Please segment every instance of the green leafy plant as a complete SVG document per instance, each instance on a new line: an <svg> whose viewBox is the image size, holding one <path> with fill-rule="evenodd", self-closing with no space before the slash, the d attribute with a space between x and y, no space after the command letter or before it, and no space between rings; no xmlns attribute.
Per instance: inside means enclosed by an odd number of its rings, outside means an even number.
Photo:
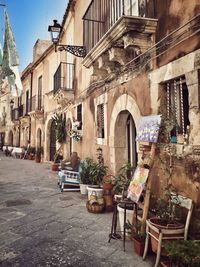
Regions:
<svg viewBox="0 0 200 267"><path fill-rule="evenodd" d="M55 128L56 132L56 139L58 143L64 143L66 140L66 125L65 118L63 118L62 114L59 114L57 113L53 115L52 118L55 123L56 129Z"/></svg>
<svg viewBox="0 0 200 267"><path fill-rule="evenodd" d="M199 267L200 265L200 241L194 240L181 240L177 241L177 239L175 242L171 241L169 242L165 242L164 247L167 254L170 260L170 266L173 267Z"/></svg>
<svg viewBox="0 0 200 267"><path fill-rule="evenodd" d="M28 149L27 153L29 154L27 155L35 155L36 150L35 147L30 146Z"/></svg>
<svg viewBox="0 0 200 267"><path fill-rule="evenodd" d="M36 150L35 156L36 154L36 156L40 156L44 153L43 148L44 147L38 147Z"/></svg>
<svg viewBox="0 0 200 267"><path fill-rule="evenodd" d="M114 192L117 194L122 194L124 196L126 193L132 177L133 172L135 168L130 164L132 163L127 162L120 168L116 176L115 177Z"/></svg>
<svg viewBox="0 0 200 267"><path fill-rule="evenodd" d="M105 175L103 178L103 183L107 184L111 184L114 185L115 183L115 176L111 175Z"/></svg>
<svg viewBox="0 0 200 267"><path fill-rule="evenodd" d="M103 177L106 175L107 171L107 166L97 163L92 159L88 157L85 160L81 161L80 166L81 169L80 174L80 179L82 183L87 184L94 185L96 184L100 186L102 182Z"/></svg>
<svg viewBox="0 0 200 267"><path fill-rule="evenodd" d="M146 234L140 230L143 228L141 226L141 222L138 221L132 224L131 224L129 220L128 220L125 225L125 229L126 228L128 232L131 236L132 237L141 242L144 242L145 240Z"/></svg>

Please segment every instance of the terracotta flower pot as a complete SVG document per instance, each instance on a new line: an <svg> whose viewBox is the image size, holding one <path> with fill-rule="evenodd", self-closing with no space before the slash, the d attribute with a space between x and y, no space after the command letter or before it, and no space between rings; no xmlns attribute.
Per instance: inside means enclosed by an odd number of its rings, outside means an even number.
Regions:
<svg viewBox="0 0 200 267"><path fill-rule="evenodd" d="M169 223L169 221L168 220L155 217L156 218L151 218L149 219L150 223L156 227L156 228L160 229L164 229L169 230L169 235L166 234L164 235L165 237L170 236L171 238L172 234L170 232L170 230L180 229L184 227L185 226L181 223L174 221ZM151 241L152 251L156 253L157 252L158 242L155 238L151 237ZM157 233L150 228L150 232L157 238L158 238L158 233ZM175 233L174 236L177 236L177 233ZM162 255L164 255L166 254L161 252Z"/></svg>
<svg viewBox="0 0 200 267"><path fill-rule="evenodd" d="M113 184L109 183L103 183L103 189L106 190L112 190L113 188Z"/></svg>
<svg viewBox="0 0 200 267"><path fill-rule="evenodd" d="M34 160L34 156L30 154L28 157L29 160Z"/></svg>
<svg viewBox="0 0 200 267"><path fill-rule="evenodd" d="M53 163L51 166L51 170L54 171L58 171L58 164L57 163Z"/></svg>
<svg viewBox="0 0 200 267"><path fill-rule="evenodd" d="M40 163L41 161L41 157L39 156L35 156L35 161L36 163Z"/></svg>
<svg viewBox="0 0 200 267"><path fill-rule="evenodd" d="M134 250L135 251L137 255L142 256L143 256L144 251L145 241L143 240L139 240L133 237L132 240L133 240Z"/></svg>

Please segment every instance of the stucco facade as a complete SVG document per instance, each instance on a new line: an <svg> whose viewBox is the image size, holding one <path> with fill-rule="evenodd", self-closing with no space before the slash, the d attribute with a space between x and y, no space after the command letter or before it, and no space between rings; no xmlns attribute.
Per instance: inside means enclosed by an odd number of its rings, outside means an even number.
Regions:
<svg viewBox="0 0 200 267"><path fill-rule="evenodd" d="M70 0L65 12L62 23L63 29L59 38L59 43L80 46L85 46L87 52L85 58L77 57L65 51L54 51L53 45L46 49L46 41L44 45L45 50L41 50L41 41L37 54L37 42L33 53L38 56L24 71L22 77L24 88L23 102L26 106L26 99L36 97L36 107L28 111L28 116L23 115L15 124L19 123L20 135L20 146L26 145L28 138L31 142L31 145L37 147L41 145L44 147L44 160L53 160L52 154L60 145L53 140L52 116L56 113L62 114L66 121L67 132L72 128L74 122L81 121L81 140L77 141L67 135L63 150L63 157L67 159L72 151L77 151L81 159L88 157L96 158L96 148L102 148L105 163L109 168L110 172L115 173L127 160L136 166L142 154L138 144L135 140L138 130L139 123L142 116L160 114L162 107L168 109L173 97L168 95L180 88L180 103L176 105L175 117L180 123L185 140L184 144L175 143L176 157L174 161L173 184L177 189L193 199L197 206L200 206L200 175L199 171L200 131L200 91L199 87L200 51L199 33L200 13L199 1L190 1L184 0L179 3L175 0L165 1L146 0L146 7L140 6L141 1L132 1L138 4L138 8L132 10L129 5L116 16L113 7L106 8L100 5L100 1ZM156 160L151 174L153 178L153 191L160 193L166 177ZM42 76L42 100L38 99L39 82ZM188 173L187 167L192 157L194 168ZM56 87L55 82L58 77L60 85ZM105 20L102 28L100 19ZM42 101L37 109L38 101ZM96 10L95 17L92 10ZM26 95L30 89L30 96ZM8 137L8 128L5 133Z"/></svg>

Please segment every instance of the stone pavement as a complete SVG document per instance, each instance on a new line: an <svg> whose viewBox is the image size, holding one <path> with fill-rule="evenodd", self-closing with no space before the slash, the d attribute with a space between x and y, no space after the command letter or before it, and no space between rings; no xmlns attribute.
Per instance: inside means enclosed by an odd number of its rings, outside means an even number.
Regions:
<svg viewBox="0 0 200 267"><path fill-rule="evenodd" d="M123 251L123 243L119 240L112 240L108 244L108 237L111 227L112 213L92 214L88 212L85 205L86 201L86 197L77 192L65 192L61 193L57 185L57 178L56 173L52 172L48 163L39 164L29 160L15 159L11 157L7 157L0 151L0 266L6 267L9 266L30 267L45 266L57 266L92 267L105 266L110 267L114 266L119 267L148 267L152 265L149 259L144 262L141 257L134 254L131 241L126 241L126 252Z"/></svg>

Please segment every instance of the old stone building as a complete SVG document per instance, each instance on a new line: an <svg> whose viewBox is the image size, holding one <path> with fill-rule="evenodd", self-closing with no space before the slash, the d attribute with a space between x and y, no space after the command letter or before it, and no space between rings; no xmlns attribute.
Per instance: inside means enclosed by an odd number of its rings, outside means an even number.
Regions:
<svg viewBox="0 0 200 267"><path fill-rule="evenodd" d="M52 115L56 113L62 114L66 121L67 132L79 121L78 133L82 136L79 141L67 135L63 153L64 157L68 157L72 151L77 151L81 158L90 157L96 158L96 150L100 147L103 152L104 162L114 174L124 162L130 161L135 167L142 154L135 139L138 131L139 122L142 116L161 114L175 118L178 127L171 134L174 138L173 149L174 153L173 162L174 171L172 181L176 188L192 198L196 204L200 206L200 175L199 170L200 132L200 93L199 89L200 49L199 35L200 13L200 5L198 0L190 1L133 0L129 1L121 0L70 0L67 7L61 24L62 30L59 36L59 44L79 46L87 53L78 57L67 51L58 48L56 53L52 44L38 40L34 48L34 61L23 71L22 78L24 89L22 99L15 100L15 106L18 110L18 117L12 124L13 130L12 134L20 141L15 144L22 146L30 139L33 146L44 145L44 159L52 161L56 150L55 131ZM154 192L160 192L165 175L159 166L159 162L155 162L151 175L153 176L153 188ZM184 143L179 143L178 134L182 135ZM9 136L7 132L5 141L9 144ZM26 111L20 112L21 104Z"/></svg>

